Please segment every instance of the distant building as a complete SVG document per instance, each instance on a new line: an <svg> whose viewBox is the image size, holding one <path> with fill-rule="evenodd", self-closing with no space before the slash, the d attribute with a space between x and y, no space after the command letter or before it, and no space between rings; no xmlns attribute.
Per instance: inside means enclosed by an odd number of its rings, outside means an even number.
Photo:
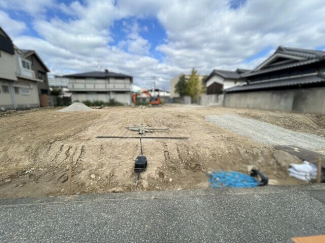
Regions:
<svg viewBox="0 0 325 243"><path fill-rule="evenodd" d="M48 91L49 91L47 79L47 73L49 70L35 51L31 50L22 50L15 46L10 38L0 26L0 107L2 110L11 109L20 109L43 106L48 106Z"/></svg>
<svg viewBox="0 0 325 243"><path fill-rule="evenodd" d="M206 89L206 94L210 95L215 94L222 94L224 89L225 89L241 84L246 80L240 76L242 74L251 70L239 69L235 70L237 71L220 70L216 70L215 68L209 75L204 81L204 82Z"/></svg>
<svg viewBox="0 0 325 243"><path fill-rule="evenodd" d="M241 76L247 80L243 85L226 89L225 94L224 105L228 107L237 107L287 111L291 112L314 113L318 113L325 114L325 52L322 51L283 47L279 46L273 55L268 58L252 71L244 73Z"/></svg>
<svg viewBox="0 0 325 243"><path fill-rule="evenodd" d="M180 98L179 94L175 92L175 85L178 83L179 79L183 74L181 74L173 78L170 82L170 98ZM202 84L202 81L205 76L200 76L199 74L198 78L199 76L199 80ZM185 80L188 81L190 77L190 75L185 75Z"/></svg>
<svg viewBox="0 0 325 243"><path fill-rule="evenodd" d="M104 72L98 71L66 75L62 76L69 79L68 89L72 94L72 102L77 100L81 102L87 100L92 101L98 101L109 102L110 100L114 100L121 103L129 105L131 104L131 85L133 81L133 77L128 75L117 73L112 72L105 70Z"/></svg>
<svg viewBox="0 0 325 243"><path fill-rule="evenodd" d="M69 80L70 79L62 76L59 76L55 75L54 77L50 78L49 79L49 86L51 87L64 88L68 88Z"/></svg>

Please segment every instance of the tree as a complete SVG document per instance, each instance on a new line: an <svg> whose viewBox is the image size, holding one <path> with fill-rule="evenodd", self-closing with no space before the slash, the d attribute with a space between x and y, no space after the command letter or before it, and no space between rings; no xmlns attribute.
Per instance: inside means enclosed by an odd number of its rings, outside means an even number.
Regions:
<svg viewBox="0 0 325 243"><path fill-rule="evenodd" d="M176 85L175 86L175 92L179 94L182 97L188 95L187 92L187 83L185 79L185 75L181 75Z"/></svg>
<svg viewBox="0 0 325 243"><path fill-rule="evenodd" d="M187 83L187 94L194 100L198 98L199 94L201 94L202 90L202 85L200 81L199 80L199 76L197 74L197 69L196 71L194 67L191 72L191 74L188 82Z"/></svg>
<svg viewBox="0 0 325 243"><path fill-rule="evenodd" d="M204 82L205 79L206 81L207 75L204 75L201 80L202 80L201 85L201 94L204 93L206 93L207 89L206 91L206 86Z"/></svg>
<svg viewBox="0 0 325 243"><path fill-rule="evenodd" d="M62 90L59 88L52 88L51 95L56 96L56 97L60 95L62 95Z"/></svg>

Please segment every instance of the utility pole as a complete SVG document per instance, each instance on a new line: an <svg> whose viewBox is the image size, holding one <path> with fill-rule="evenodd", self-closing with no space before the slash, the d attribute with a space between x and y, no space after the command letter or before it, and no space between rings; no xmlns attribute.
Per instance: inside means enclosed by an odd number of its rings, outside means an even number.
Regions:
<svg viewBox="0 0 325 243"><path fill-rule="evenodd" d="M152 77L154 81L153 94L154 97L155 95L155 88L156 90L155 86L156 88L155 84L157 77L155 76Z"/></svg>

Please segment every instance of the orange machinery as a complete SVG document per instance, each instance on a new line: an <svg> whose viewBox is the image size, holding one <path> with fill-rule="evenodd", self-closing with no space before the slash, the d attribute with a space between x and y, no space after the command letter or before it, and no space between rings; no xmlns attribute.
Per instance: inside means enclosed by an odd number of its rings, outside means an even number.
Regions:
<svg viewBox="0 0 325 243"><path fill-rule="evenodd" d="M157 96L159 97L152 97L148 90L143 89L140 93L134 93L131 95L133 100L134 104L136 103L137 96L143 93L147 95L150 99L150 105L160 105L161 103L159 95Z"/></svg>

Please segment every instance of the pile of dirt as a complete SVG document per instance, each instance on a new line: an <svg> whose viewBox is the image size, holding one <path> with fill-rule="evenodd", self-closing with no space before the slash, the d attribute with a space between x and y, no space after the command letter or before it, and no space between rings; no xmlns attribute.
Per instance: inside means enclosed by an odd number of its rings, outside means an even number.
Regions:
<svg viewBox="0 0 325 243"><path fill-rule="evenodd" d="M85 105L86 104L76 102L69 106L63 109L59 110L61 112L67 112L82 111L92 111L92 109Z"/></svg>

